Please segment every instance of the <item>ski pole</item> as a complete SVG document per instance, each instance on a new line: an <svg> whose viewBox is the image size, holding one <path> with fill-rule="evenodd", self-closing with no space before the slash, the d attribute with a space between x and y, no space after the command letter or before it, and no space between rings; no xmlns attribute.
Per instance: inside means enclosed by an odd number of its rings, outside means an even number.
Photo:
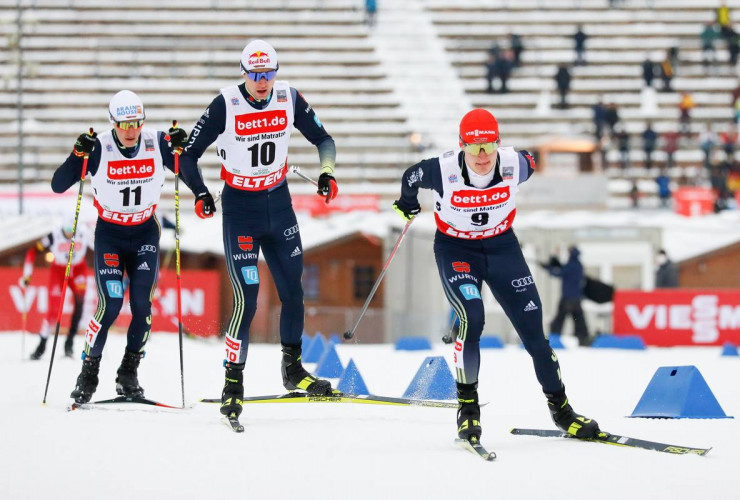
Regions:
<svg viewBox="0 0 740 500"><path fill-rule="evenodd" d="M66 292L68 285L72 259L75 246L76 233L81 205L84 181L86 176L89 153L84 155L80 180L71 241L61 294L52 348L46 384L42 404L46 404L46 401L55 354L58 336L60 328L62 314L64 306ZM89 128L89 135L93 137L93 128Z"/></svg>
<svg viewBox="0 0 740 500"><path fill-rule="evenodd" d="M406 224L382 269L380 274L373 287L368 297L365 302L361 312L353 327L343 335L345 339L349 339L353 338L354 334L372 299L383 278L401 243L410 226L414 219L412 217Z"/></svg>
<svg viewBox="0 0 740 500"><path fill-rule="evenodd" d="M450 344L454 342L453 336L453 332L455 323L455 314L453 314L452 317L452 322L448 333L442 337L442 341L446 344Z"/></svg>
<svg viewBox="0 0 740 500"><path fill-rule="evenodd" d="M290 168L291 172L296 174L303 179L317 187L318 187L318 182L315 181L309 177L300 172L300 167L295 165L291 165Z"/></svg>
<svg viewBox="0 0 740 500"><path fill-rule="evenodd" d="M179 222L180 218L179 195L179 160L180 152L175 149L174 156L175 192L175 237L176 243L175 247L176 263L177 289L177 304L178 326L179 352L180 362L181 382L182 408L185 408L184 375L183 338L181 280L180 239ZM173 120L173 128L177 128L177 121Z"/></svg>

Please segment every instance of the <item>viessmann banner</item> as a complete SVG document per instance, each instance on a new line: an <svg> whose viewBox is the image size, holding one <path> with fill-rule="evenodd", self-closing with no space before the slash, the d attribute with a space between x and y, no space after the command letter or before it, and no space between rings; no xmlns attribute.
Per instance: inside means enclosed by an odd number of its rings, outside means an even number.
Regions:
<svg viewBox="0 0 740 500"><path fill-rule="evenodd" d="M630 291L616 291L614 299L613 330L615 334L636 334L641 336L646 344L658 346L702 345L721 345L726 342L740 344L740 289L719 289L715 290L689 289L679 290L657 290L652 292Z"/></svg>
<svg viewBox="0 0 740 500"><path fill-rule="evenodd" d="M182 292L183 324L186 332L201 336L218 335L219 310L219 280L217 271L182 271ZM24 293L18 282L21 275L20 269L0 267L0 331L17 330L22 329L22 315L24 299ZM177 332L177 285L175 271L168 271L160 274L156 295L152 308L152 331ZM48 288L49 270L44 268L34 270L32 281L26 292L25 299L28 307L27 330L37 334L48 309ZM84 310L80 325L80 331L83 335L85 329L97 305L93 269L90 269ZM69 325L73 308L72 291L68 289L65 300L60 335L66 335ZM124 296L124 305L114 326L126 330L131 319L128 292Z"/></svg>

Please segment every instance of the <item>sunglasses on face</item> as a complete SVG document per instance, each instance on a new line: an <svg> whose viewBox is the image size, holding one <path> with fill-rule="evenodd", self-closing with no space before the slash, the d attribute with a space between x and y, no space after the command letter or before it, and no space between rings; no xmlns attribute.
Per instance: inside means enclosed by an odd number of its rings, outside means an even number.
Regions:
<svg viewBox="0 0 740 500"><path fill-rule="evenodd" d="M134 129L139 128L143 125L144 121L145 120L135 120L137 121L116 122L116 127L124 131L131 129Z"/></svg>
<svg viewBox="0 0 740 500"><path fill-rule="evenodd" d="M246 74L249 79L255 82L259 82L263 78L268 81L273 80L278 70L271 70L264 72L247 72Z"/></svg>
<svg viewBox="0 0 740 500"><path fill-rule="evenodd" d="M470 144L464 143L463 146L464 152L477 156L482 149L486 154L490 154L498 149L499 143L497 142L489 142L487 143L476 143Z"/></svg>

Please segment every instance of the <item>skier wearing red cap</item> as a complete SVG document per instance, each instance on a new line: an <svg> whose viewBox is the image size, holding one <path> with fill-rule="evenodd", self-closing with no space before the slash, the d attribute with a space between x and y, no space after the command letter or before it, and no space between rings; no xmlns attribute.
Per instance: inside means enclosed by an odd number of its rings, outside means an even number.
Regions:
<svg viewBox="0 0 740 500"><path fill-rule="evenodd" d="M401 197L392 206L407 222L421 211L417 196L419 188L432 189L435 193L434 215L437 226L434 245L435 257L445 294L460 320L454 355L459 406L457 418L459 438L478 443L482 432L477 390L480 359L479 341L483 328L485 315L480 292L485 281L515 328L533 361L537 378L547 398L551 416L558 427L577 437L594 437L600 433L597 422L575 413L568 402L560 375L559 363L543 331L542 303L516 236L511 229L516 213L515 197L520 185L534 173L535 163L530 153L500 146L499 127L494 115L483 109L474 109L465 115L460 123L459 138L460 150L447 151L438 157L424 160L407 169L402 178Z"/></svg>

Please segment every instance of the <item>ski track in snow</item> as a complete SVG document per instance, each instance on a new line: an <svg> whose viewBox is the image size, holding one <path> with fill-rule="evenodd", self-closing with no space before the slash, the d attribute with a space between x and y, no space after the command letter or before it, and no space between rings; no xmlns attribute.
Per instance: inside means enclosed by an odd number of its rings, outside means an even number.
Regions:
<svg viewBox="0 0 740 500"><path fill-rule="evenodd" d="M740 358L721 357L719 347L655 349L644 351L574 348L558 351L568 395L576 411L597 419L604 430L629 436L687 446L715 447L707 457L681 456L574 441L509 435L511 427L553 428L527 352L517 346L482 351L479 398L490 403L482 409L483 445L498 455L496 462L486 462L455 446L455 410L340 404L247 404L241 418L245 433L232 433L220 418L217 404L197 404L190 410L172 411L128 406L122 411L66 411L81 361L63 358L59 342L46 406L41 406L51 347L41 362L21 361L21 334L4 333L0 335L0 378L3 396L0 414L0 499L155 499L257 498L274 499L350 499L402 498L447 499L475 494L499 499L727 499L740 497L740 435L737 419L705 420L664 420L623 418L631 413L658 366L697 365L726 413L740 418ZM436 345L433 351L397 352L390 346L357 344L339 345L337 350L344 365L353 358L372 394L401 397L426 355L443 355L451 365L452 346ZM181 403L177 335L153 334L138 374L148 398L176 406ZM222 342L185 340L185 386L188 405L203 397L219 397L223 381ZM245 395L282 394L279 345L252 344L245 374ZM115 397L115 374L125 346L125 335L110 334L101 364L100 383L94 400ZM37 336L26 336L26 355L35 347Z"/></svg>

